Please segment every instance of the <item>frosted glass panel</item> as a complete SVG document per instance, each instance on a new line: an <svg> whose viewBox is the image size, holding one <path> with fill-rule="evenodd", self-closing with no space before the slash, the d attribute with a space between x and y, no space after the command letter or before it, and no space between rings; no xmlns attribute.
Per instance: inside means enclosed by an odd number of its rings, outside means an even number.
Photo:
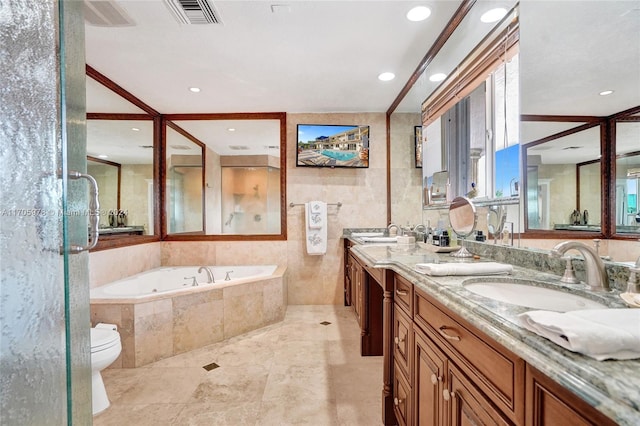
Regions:
<svg viewBox="0 0 640 426"><path fill-rule="evenodd" d="M0 70L3 80L0 108L0 245L0 390L0 422L4 425L67 425L71 398L76 405L71 416L73 424L91 424L90 367L88 327L88 292L86 255L74 258L69 264L69 276L75 277L74 285L83 282L87 287L85 298L83 288L72 288L69 295L71 303L65 304L65 262L59 251L62 243L62 213L63 185L56 172L62 165L62 133L61 118L58 53L58 5L56 1L36 2L9 1L0 6ZM65 128L74 142L69 147L71 158L83 151L84 105L84 77L76 72L84 68L82 2L65 2L66 11L62 23L69 13L69 42L64 44L72 66L67 69L68 96L76 101L67 111L69 125ZM87 240L86 216L69 222L76 228L69 237ZM74 374L67 375L68 354ZM65 324L65 307L71 314L71 321ZM79 187L72 190L78 196L87 190ZM72 205L78 207L84 202L81 195ZM66 340L73 342L70 350L66 351ZM69 324L71 333L64 331Z"/></svg>

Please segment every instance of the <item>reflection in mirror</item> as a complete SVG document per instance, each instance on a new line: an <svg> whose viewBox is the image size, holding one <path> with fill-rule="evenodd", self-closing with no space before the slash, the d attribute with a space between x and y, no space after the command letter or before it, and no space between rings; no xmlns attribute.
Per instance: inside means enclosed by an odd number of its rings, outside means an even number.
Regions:
<svg viewBox="0 0 640 426"><path fill-rule="evenodd" d="M118 163L99 158L87 156L87 173L94 177L98 185L99 191L99 206L109 206L108 211L100 215L99 223L99 227L105 230L108 226L112 227L116 225L114 214L120 209L120 187L121 165Z"/></svg>
<svg viewBox="0 0 640 426"><path fill-rule="evenodd" d="M525 145L527 195L526 199L528 228L544 230L577 230L600 231L601 219L600 161L600 126L593 126L585 130L562 132L556 137L532 142ZM583 223L586 209L587 224ZM537 123L542 126L547 123Z"/></svg>
<svg viewBox="0 0 640 426"><path fill-rule="evenodd" d="M498 205L488 206L487 221L487 229L490 237L493 237L494 241L496 245L498 237L501 235L506 221L507 216L507 212L504 206Z"/></svg>
<svg viewBox="0 0 640 426"><path fill-rule="evenodd" d="M206 235L277 235L282 233L282 194L281 190L283 186L281 170L281 118L225 119L224 113L220 118L210 119L199 117L187 120L183 114L171 120L191 136L192 141L196 140L202 143L205 161L204 182L204 228L200 227L198 231L205 230ZM168 233L185 232L195 232L194 228L187 230L185 221L176 215L174 226L169 226ZM195 211L200 217L201 225L203 210L200 209ZM193 192L193 201L201 195Z"/></svg>
<svg viewBox="0 0 640 426"><path fill-rule="evenodd" d="M203 177L204 173L203 146L191 140L181 133L179 128L170 122L166 129L166 204L168 233L191 233L204 232L203 209L204 205L203 192Z"/></svg>
<svg viewBox="0 0 640 426"><path fill-rule="evenodd" d="M635 116L636 121L620 121L616 123L616 160L615 195L616 199L615 216L615 232L622 234L640 234L640 117Z"/></svg>
<svg viewBox="0 0 640 426"><path fill-rule="evenodd" d="M466 258L474 256L465 248L464 244L465 238L472 234L475 229L477 222L477 215L475 206L470 200L464 197L456 197L451 203L449 210L449 219L452 229L457 235L461 245L461 249L451 255L458 258Z"/></svg>
<svg viewBox="0 0 640 426"><path fill-rule="evenodd" d="M88 119L87 124L87 152L88 156L104 160L120 165L120 179L117 183L108 179L106 174L99 180L100 208L100 227L99 231L101 238L129 235L154 235L154 198L153 179L154 175L153 134L153 120L108 120ZM109 195L119 183L120 189L119 204L117 196ZM119 212L119 219L109 219L109 212ZM107 197L102 201L103 191ZM95 164L89 166L95 168Z"/></svg>

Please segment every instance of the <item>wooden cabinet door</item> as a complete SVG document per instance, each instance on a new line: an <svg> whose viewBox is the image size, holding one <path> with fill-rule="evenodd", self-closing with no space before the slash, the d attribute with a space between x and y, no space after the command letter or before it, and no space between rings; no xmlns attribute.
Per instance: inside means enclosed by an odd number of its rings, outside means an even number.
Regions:
<svg viewBox="0 0 640 426"><path fill-rule="evenodd" d="M485 396L467 379L465 375L456 368L453 364L448 363L448 372L449 388L443 391L443 396L449 417L451 425L457 426L478 425L508 425L510 424Z"/></svg>
<svg viewBox="0 0 640 426"><path fill-rule="evenodd" d="M409 426L413 425L412 420L412 399L411 388L395 363L394 369L393 388L393 396L394 412L399 426Z"/></svg>
<svg viewBox="0 0 640 426"><path fill-rule="evenodd" d="M527 365L527 399L526 426L553 426L557 425L588 426L602 426L615 425L616 423L579 398L532 367Z"/></svg>
<svg viewBox="0 0 640 426"><path fill-rule="evenodd" d="M395 362L403 372L408 379L410 376L411 360L413 349L413 341L412 322L397 304L394 307L393 330L393 353Z"/></svg>
<svg viewBox="0 0 640 426"><path fill-rule="evenodd" d="M414 361L413 378L414 412L414 424L421 426L440 426L446 424L446 418L443 408L443 390L448 386L445 382L446 378L447 358L430 339L416 328L414 335Z"/></svg>

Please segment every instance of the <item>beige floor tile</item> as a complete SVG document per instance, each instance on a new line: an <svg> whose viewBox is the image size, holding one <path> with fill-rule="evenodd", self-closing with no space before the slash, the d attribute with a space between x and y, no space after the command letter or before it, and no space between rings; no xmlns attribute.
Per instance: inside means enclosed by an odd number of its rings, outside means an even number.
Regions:
<svg viewBox="0 0 640 426"><path fill-rule="evenodd" d="M178 417L173 421L172 426L233 426L256 425L261 404L260 401L246 401L248 402L226 403L203 403L187 404Z"/></svg>
<svg viewBox="0 0 640 426"><path fill-rule="evenodd" d="M323 306L289 306L283 322L266 327L136 369L106 369L103 375L112 406L104 413L94 419L97 426L124 425L144 426L148 425L201 425L266 426L270 425L357 426L378 426L381 421L382 357L360 357L359 329L351 307ZM221 366L210 371L201 368L212 361ZM329 325L320 325L321 321L329 321Z"/></svg>
<svg viewBox="0 0 640 426"><path fill-rule="evenodd" d="M147 405L115 405L93 418L93 426L120 426L124 425L147 426L169 426L174 424L174 421L179 415L185 406L184 404L149 404Z"/></svg>

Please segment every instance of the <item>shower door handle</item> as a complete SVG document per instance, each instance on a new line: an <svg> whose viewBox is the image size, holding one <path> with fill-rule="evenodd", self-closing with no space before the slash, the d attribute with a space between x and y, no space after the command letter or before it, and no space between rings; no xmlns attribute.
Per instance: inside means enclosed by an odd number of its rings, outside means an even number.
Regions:
<svg viewBox="0 0 640 426"><path fill-rule="evenodd" d="M99 194L97 181L91 175L75 171L68 171L68 177L74 180L81 179L85 179L89 182L90 188L89 211L89 223L90 227L89 232L88 242L86 246L70 244L68 250L70 254L77 254L92 249L97 245L99 237L98 226L99 228L99 201L98 196Z"/></svg>

